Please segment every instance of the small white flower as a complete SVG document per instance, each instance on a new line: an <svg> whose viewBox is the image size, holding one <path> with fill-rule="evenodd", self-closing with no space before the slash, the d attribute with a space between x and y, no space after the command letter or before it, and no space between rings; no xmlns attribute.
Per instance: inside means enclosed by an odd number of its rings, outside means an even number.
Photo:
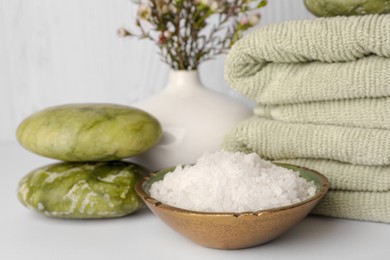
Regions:
<svg viewBox="0 0 390 260"><path fill-rule="evenodd" d="M215 0L200 0L200 2L204 5L208 7L214 12L220 11L220 6L219 1Z"/></svg>
<svg viewBox="0 0 390 260"><path fill-rule="evenodd" d="M248 17L244 16L240 18L239 23L244 26L245 24L246 26L249 22L249 21Z"/></svg>
<svg viewBox="0 0 390 260"><path fill-rule="evenodd" d="M141 19L148 20L150 18L152 11L150 7L146 5L140 5L138 11L138 17L143 18Z"/></svg>
<svg viewBox="0 0 390 260"><path fill-rule="evenodd" d="M249 19L249 24L252 25L256 25L260 20L260 16L261 18L260 14L254 14L250 16L249 15L248 21Z"/></svg>
<svg viewBox="0 0 390 260"><path fill-rule="evenodd" d="M168 5L163 5L161 8L161 12L162 14L166 14L170 12L170 9Z"/></svg>
<svg viewBox="0 0 390 260"><path fill-rule="evenodd" d="M169 39L171 36L172 35L170 31L165 31L164 30L163 35L166 39Z"/></svg>
<svg viewBox="0 0 390 260"><path fill-rule="evenodd" d="M219 5L217 1L213 1L210 6L210 9L215 12L216 11L219 9Z"/></svg>
<svg viewBox="0 0 390 260"><path fill-rule="evenodd" d="M123 28L119 28L117 32L118 36L121 37L125 37L131 35L131 33L125 29Z"/></svg>
<svg viewBox="0 0 390 260"><path fill-rule="evenodd" d="M214 0L200 0L201 3L206 6L211 7L212 3L213 5Z"/></svg>

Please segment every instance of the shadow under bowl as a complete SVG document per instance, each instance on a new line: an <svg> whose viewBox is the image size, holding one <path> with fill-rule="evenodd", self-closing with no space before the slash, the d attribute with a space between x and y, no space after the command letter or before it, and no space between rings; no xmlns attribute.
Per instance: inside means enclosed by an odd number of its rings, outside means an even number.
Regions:
<svg viewBox="0 0 390 260"><path fill-rule="evenodd" d="M177 208L163 203L151 197L149 193L150 188L154 182L162 180L166 174L173 171L175 167L168 168L152 174L140 180L136 186L136 191L145 203L149 209L163 221L179 233L196 243L206 247L222 249L238 249L256 246L267 242L279 236L299 222L310 213L313 208L321 199L326 193L330 184L327 178L315 171L305 168L293 165L276 163L276 165L298 172L301 177L309 181L314 181L317 188L315 195L306 200L292 205L253 212L244 212L238 213L222 212L218 213L210 212L200 212Z"/></svg>

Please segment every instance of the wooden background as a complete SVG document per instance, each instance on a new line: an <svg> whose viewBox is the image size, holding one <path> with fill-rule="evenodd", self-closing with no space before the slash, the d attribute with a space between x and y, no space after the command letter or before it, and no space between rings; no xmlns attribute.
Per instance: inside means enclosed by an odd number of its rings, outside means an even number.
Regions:
<svg viewBox="0 0 390 260"><path fill-rule="evenodd" d="M136 5L130 0L0 0L0 141L14 140L16 128L23 118L40 109L54 105L78 102L111 102L131 105L135 101L154 94L164 87L170 69L158 59L157 49L151 42L134 39L122 39L117 37L116 30L120 27L132 28L136 13ZM269 0L268 6L261 10L262 20L259 26L287 20L312 18L303 5L303 0ZM210 88L236 97L223 80L223 64L225 57L221 56L215 60L204 63L200 68L203 83Z"/></svg>

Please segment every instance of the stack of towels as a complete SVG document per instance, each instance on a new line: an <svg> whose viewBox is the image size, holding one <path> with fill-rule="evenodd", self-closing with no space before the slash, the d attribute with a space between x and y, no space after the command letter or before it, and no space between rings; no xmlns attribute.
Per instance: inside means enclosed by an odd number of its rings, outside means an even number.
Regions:
<svg viewBox="0 0 390 260"><path fill-rule="evenodd" d="M256 102L253 116L240 124L225 137L224 148L231 151L256 152L265 159L293 164L316 170L328 177L331 183L331 189L321 203L314 209L313 213L329 216L361 220L390 223L390 15L368 15L364 16L323 18L318 19L288 22L264 27L242 39L232 48L226 61L225 76L232 88Z"/></svg>

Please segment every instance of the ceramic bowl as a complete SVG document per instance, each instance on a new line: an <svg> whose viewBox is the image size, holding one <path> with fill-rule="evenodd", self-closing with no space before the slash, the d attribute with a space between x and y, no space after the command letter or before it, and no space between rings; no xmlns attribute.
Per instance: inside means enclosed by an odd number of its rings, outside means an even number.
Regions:
<svg viewBox="0 0 390 260"><path fill-rule="evenodd" d="M316 194L312 197L299 203L287 206L253 212L229 213L219 213L199 212L177 208L163 203L151 197L149 191L151 185L155 182L163 179L166 174L174 170L174 167L162 170L156 173L153 173L139 181L136 186L136 190L138 194L143 200L151 211L172 228L184 236L197 243L206 247L222 249L238 249L256 246L267 242L279 236L292 227L304 218L320 200L326 193L329 187L329 182L326 177L315 171L293 165L281 164L277 165L299 172L300 176L310 181L313 180L317 188Z"/></svg>

